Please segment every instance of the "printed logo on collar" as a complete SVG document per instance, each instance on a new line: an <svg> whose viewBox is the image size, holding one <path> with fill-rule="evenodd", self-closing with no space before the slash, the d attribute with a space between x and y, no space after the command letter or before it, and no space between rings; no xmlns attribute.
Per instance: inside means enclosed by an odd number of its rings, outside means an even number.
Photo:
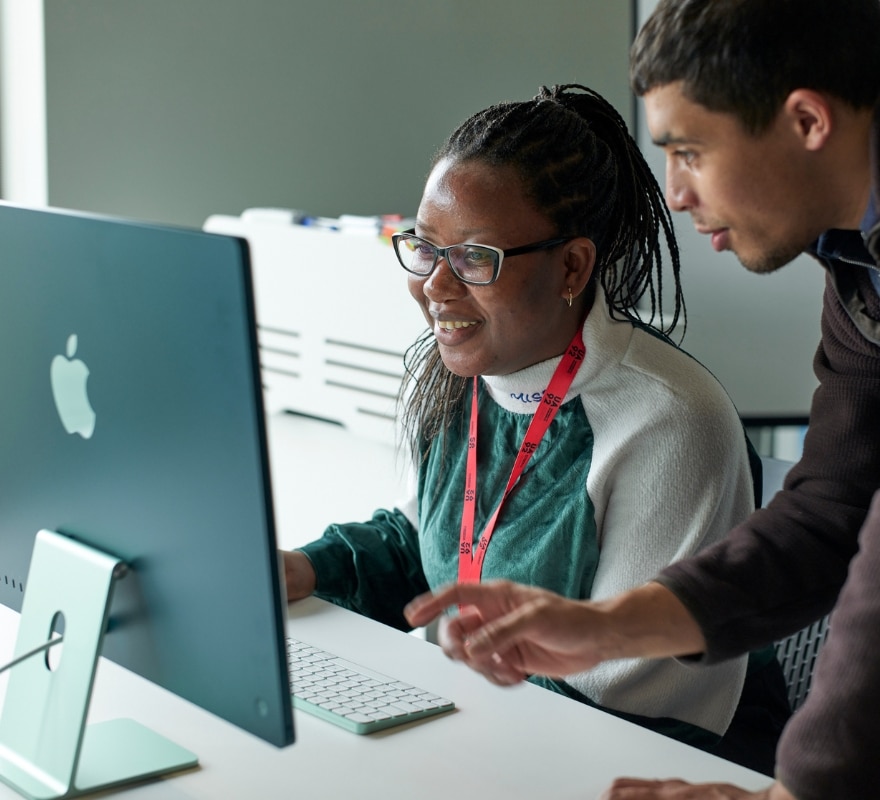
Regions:
<svg viewBox="0 0 880 800"><path fill-rule="evenodd" d="M544 392L536 392L538 393L527 394L523 392L515 393L510 393L510 398L517 401L527 404L540 403L543 398Z"/></svg>

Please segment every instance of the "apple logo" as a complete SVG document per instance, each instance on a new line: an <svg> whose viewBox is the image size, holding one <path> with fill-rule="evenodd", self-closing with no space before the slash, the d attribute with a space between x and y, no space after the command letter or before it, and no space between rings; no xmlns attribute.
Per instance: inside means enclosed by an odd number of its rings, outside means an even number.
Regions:
<svg viewBox="0 0 880 800"><path fill-rule="evenodd" d="M89 374L89 369L82 360L73 358L77 348L77 334L71 334L67 341L67 357L56 355L51 362L50 374L52 391L59 416L67 433L76 433L85 439L89 439L94 431L96 415L88 399L86 384Z"/></svg>

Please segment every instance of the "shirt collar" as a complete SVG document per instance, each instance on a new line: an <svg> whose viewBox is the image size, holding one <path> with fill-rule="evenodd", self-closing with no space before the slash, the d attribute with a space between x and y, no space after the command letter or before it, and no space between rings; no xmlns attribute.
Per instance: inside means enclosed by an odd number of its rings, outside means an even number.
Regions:
<svg viewBox="0 0 880 800"><path fill-rule="evenodd" d="M876 265L866 247L863 232L870 229L870 218L876 223L878 218L871 202L859 230L829 229L822 234L810 249L811 253L824 260L836 261L858 266L875 269ZM869 221L869 227L865 228L866 221Z"/></svg>
<svg viewBox="0 0 880 800"><path fill-rule="evenodd" d="M878 208L878 202L876 192L871 191L867 208L860 224L860 229L863 237L866 238L871 230L880 224L880 208Z"/></svg>

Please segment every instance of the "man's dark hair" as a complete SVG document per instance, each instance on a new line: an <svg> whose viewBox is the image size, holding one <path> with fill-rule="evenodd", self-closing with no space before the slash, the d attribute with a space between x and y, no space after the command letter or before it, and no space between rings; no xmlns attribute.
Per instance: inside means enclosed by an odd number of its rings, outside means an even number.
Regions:
<svg viewBox="0 0 880 800"><path fill-rule="evenodd" d="M794 89L803 88L828 93L855 108L872 107L880 97L880 2L876 0L662 0L638 34L632 48L630 74L633 91L640 96L655 88L682 81L684 96L712 111L734 114L753 135L765 131L777 115L786 98Z"/></svg>

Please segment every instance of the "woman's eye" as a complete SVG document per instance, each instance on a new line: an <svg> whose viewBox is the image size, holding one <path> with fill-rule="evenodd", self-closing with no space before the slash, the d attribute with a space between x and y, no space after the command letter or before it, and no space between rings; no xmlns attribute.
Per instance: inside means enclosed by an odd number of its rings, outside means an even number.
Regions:
<svg viewBox="0 0 880 800"><path fill-rule="evenodd" d="M470 249L465 254L465 260L468 265L476 267L488 265L492 263L492 257L490 253L480 250Z"/></svg>

